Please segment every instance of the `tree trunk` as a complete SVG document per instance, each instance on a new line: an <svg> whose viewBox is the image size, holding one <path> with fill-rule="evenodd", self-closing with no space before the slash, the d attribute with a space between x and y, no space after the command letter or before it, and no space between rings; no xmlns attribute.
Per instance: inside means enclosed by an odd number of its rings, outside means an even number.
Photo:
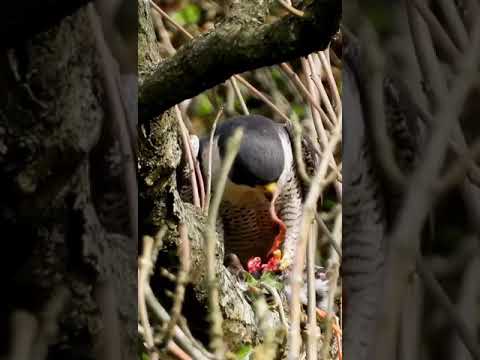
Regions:
<svg viewBox="0 0 480 360"><path fill-rule="evenodd" d="M85 6L44 32L25 40L17 40L15 47L2 52L0 68L0 166L1 176L0 217L8 250L2 252L1 275L5 291L0 301L2 353L10 352L11 356L30 347L30 355L37 359L91 359L107 350L107 342L120 344L122 359L133 359L136 355L136 295L135 260L136 247L128 228L127 204L121 175L123 171L115 138L109 126L105 92L102 84L91 14ZM33 343L14 346L28 333L32 331ZM29 323L22 325L18 315L20 310L28 312ZM111 330L117 320L121 323L117 339Z"/></svg>

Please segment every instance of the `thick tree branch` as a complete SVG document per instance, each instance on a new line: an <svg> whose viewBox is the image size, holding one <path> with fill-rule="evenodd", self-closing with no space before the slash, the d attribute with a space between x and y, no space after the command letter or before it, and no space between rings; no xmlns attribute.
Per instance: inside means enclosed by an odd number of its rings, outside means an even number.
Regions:
<svg viewBox="0 0 480 360"><path fill-rule="evenodd" d="M291 60L325 48L338 28L341 15L341 2L337 0L316 0L305 9L305 16L301 17L289 15L271 24L261 25L256 22L248 23L229 20L213 31L188 43L179 50L176 55L162 62L152 76L146 80L140 89L139 104L139 121L145 123L174 105L228 79L232 75L246 71Z"/></svg>

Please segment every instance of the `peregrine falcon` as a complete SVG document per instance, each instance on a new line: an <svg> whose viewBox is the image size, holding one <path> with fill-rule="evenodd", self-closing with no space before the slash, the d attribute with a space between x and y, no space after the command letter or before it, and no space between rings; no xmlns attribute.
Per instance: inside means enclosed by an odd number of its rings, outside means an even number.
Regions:
<svg viewBox="0 0 480 360"><path fill-rule="evenodd" d="M270 119L259 115L235 117L224 122L215 131L212 146L212 181L214 185L221 165L222 158L225 154L227 140L239 126L245 131L239 151L229 174L220 210L221 219L223 224L226 254L236 254L242 265L250 271L256 266L267 265L269 260L281 257L281 264L286 267L292 264L298 238L302 214L302 201L304 194L303 184L297 172L293 150L293 132L291 126L277 123ZM312 174L318 157L312 150L307 139L303 137L302 142L304 159ZM207 173L209 138L203 138L200 142L199 158L205 175Z"/></svg>

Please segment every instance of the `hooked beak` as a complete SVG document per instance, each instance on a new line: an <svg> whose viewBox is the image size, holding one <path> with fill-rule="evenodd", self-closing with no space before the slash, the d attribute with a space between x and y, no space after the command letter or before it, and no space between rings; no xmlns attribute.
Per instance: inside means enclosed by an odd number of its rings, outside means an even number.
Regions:
<svg viewBox="0 0 480 360"><path fill-rule="evenodd" d="M270 202L273 200L274 196L278 189L278 186L276 182L273 182L266 185L260 186L259 187L263 192L265 196Z"/></svg>

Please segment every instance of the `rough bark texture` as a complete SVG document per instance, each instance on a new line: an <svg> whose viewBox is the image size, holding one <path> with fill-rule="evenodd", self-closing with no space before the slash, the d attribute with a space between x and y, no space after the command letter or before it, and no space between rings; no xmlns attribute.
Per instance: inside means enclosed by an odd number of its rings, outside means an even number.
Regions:
<svg viewBox="0 0 480 360"><path fill-rule="evenodd" d="M0 175L1 182L0 215L4 235L9 234L10 249L3 252L0 260L2 284L7 291L0 301L1 317L1 344L4 351L10 336L6 324L13 309L26 309L37 315L42 311L57 289L64 288L71 295L60 318L60 331L53 341L48 358L93 358L97 348L102 346L98 339L101 329L108 325L100 321L95 291L106 283L113 289L117 304L113 311L120 318L123 359L134 359L136 351L136 258L136 247L128 233L125 205L126 201L121 183L122 164L114 145L115 141L104 127L105 121L104 96L97 63L98 57L86 9L82 8L45 32L34 36L30 40L15 42L15 49L4 52L0 66Z"/></svg>
<svg viewBox="0 0 480 360"><path fill-rule="evenodd" d="M231 7L230 16L214 30L184 45L177 54L161 63L155 71L145 82L140 89L139 100L139 122L144 123L176 104L226 80L234 74L295 59L326 47L337 30L341 14L341 2L334 0L313 1L305 10L305 17L289 15L271 24L265 24L258 19L264 17L266 2L246 2L255 6L239 5L234 1Z"/></svg>

